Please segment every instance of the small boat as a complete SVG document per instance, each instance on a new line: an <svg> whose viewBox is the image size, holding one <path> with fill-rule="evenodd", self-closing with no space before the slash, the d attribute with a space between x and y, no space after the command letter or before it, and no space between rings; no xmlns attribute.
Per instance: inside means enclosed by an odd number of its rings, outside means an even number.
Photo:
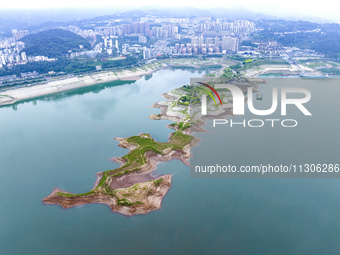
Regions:
<svg viewBox="0 0 340 255"><path fill-rule="evenodd" d="M311 73L305 72L303 74L302 72L299 76L299 77L304 78L328 78L328 74L315 73Z"/></svg>
<svg viewBox="0 0 340 255"><path fill-rule="evenodd" d="M298 75L300 74L292 73L282 73L281 76L293 76Z"/></svg>
<svg viewBox="0 0 340 255"><path fill-rule="evenodd" d="M256 94L256 99L258 100L262 100L263 99L263 95L261 93L257 93L259 94Z"/></svg>

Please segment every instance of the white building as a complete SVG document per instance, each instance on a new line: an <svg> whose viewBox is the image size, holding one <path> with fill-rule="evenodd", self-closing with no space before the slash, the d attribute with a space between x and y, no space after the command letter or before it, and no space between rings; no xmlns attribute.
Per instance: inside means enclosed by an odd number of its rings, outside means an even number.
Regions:
<svg viewBox="0 0 340 255"><path fill-rule="evenodd" d="M144 48L143 53L143 59L150 59L151 57L151 50L146 48Z"/></svg>
<svg viewBox="0 0 340 255"><path fill-rule="evenodd" d="M1 63L2 65L6 65L6 57L5 56L1 56Z"/></svg>
<svg viewBox="0 0 340 255"><path fill-rule="evenodd" d="M118 40L116 38L115 45L115 46L117 50L118 53L119 51Z"/></svg>
<svg viewBox="0 0 340 255"><path fill-rule="evenodd" d="M237 38L226 36L222 36L222 50L225 50L231 52L237 52L239 47L239 39Z"/></svg>
<svg viewBox="0 0 340 255"><path fill-rule="evenodd" d="M14 59L13 56L9 56L8 58L8 62L13 63Z"/></svg>
<svg viewBox="0 0 340 255"><path fill-rule="evenodd" d="M139 43L147 43L147 37L143 36L139 36Z"/></svg>
<svg viewBox="0 0 340 255"><path fill-rule="evenodd" d="M21 58L23 61L27 61L27 57L25 52L22 52L21 54Z"/></svg>

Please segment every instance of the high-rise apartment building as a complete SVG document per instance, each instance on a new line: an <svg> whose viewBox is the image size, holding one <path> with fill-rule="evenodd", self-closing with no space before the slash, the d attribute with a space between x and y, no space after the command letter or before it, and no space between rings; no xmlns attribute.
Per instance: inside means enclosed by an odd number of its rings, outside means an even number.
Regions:
<svg viewBox="0 0 340 255"><path fill-rule="evenodd" d="M21 54L21 58L23 61L27 61L27 57L25 52L22 52Z"/></svg>
<svg viewBox="0 0 340 255"><path fill-rule="evenodd" d="M12 29L12 34L14 39L17 40L18 40L28 35L29 33L29 31L27 30L18 31L17 29Z"/></svg>
<svg viewBox="0 0 340 255"><path fill-rule="evenodd" d="M239 39L234 37L226 36L222 36L222 50L226 50L232 52L237 52L239 47Z"/></svg>

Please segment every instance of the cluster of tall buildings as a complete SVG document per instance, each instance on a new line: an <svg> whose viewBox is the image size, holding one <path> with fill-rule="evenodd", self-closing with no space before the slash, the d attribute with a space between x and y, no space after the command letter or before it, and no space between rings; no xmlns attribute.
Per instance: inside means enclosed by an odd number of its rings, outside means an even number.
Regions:
<svg viewBox="0 0 340 255"><path fill-rule="evenodd" d="M167 52L167 54L217 54L234 53L238 51L240 42L239 37L248 34L255 32L255 27L253 22L246 20L237 20L230 22L225 19L220 19L214 20L210 17L182 18L165 18L143 17L139 22L129 23L122 23L112 27L96 28L96 32L108 36L121 36L138 35L138 43L145 43L152 37L162 40L164 39L177 40L190 37L191 43L184 44L178 43L174 46L169 47L165 46L166 50L162 49L161 52ZM144 58L147 59L154 55L155 47L151 49L144 49ZM181 33L179 33L179 27L181 27Z"/></svg>
<svg viewBox="0 0 340 255"><path fill-rule="evenodd" d="M118 54L119 52L118 40L110 37L104 37L104 48L109 55L111 55L112 54L114 49L115 49ZM113 44L113 41L115 41L115 44ZM99 50L98 48L98 53L100 53Z"/></svg>
<svg viewBox="0 0 340 255"><path fill-rule="evenodd" d="M60 27L66 30L68 30L85 38L94 38L92 39L96 40L96 36L97 34L94 30L90 29L85 29L85 30L78 28L80 27L69 25L71 26L64 27Z"/></svg>
<svg viewBox="0 0 340 255"><path fill-rule="evenodd" d="M165 38L178 34L178 26L173 24L158 24L151 27L149 22L141 22L128 23L110 26L98 27L93 30L83 30L75 26L62 27L85 38L91 37L96 39L96 35L109 36L124 36L135 35L148 37Z"/></svg>
<svg viewBox="0 0 340 255"><path fill-rule="evenodd" d="M236 20L232 22L228 22L223 19L219 19L216 21L210 21L202 22L195 24L195 23L191 25L195 28L195 32L208 33L214 33L225 32L232 33L236 35L239 35L253 33L255 30L255 26L253 22L246 20Z"/></svg>
<svg viewBox="0 0 340 255"><path fill-rule="evenodd" d="M176 43L174 46L167 47L165 43L156 45L152 48L144 48L143 53L143 59L149 59L158 54L179 55L184 55L207 54L221 54L234 53L238 52L239 46L239 39L235 37L228 36L224 36L220 37L216 36L215 38L209 37L206 38L202 35L198 36L191 36L191 43L183 44Z"/></svg>
<svg viewBox="0 0 340 255"><path fill-rule="evenodd" d="M151 19L151 17L146 20L151 21L152 21L152 22L161 24L162 23L170 23L183 24L188 23L190 22L190 18L162 18L152 17Z"/></svg>
<svg viewBox="0 0 340 255"><path fill-rule="evenodd" d="M246 20L235 20L229 25L229 29L235 33L245 34L252 33L255 31L255 27L254 22L253 22Z"/></svg>
<svg viewBox="0 0 340 255"><path fill-rule="evenodd" d="M200 33L207 34L216 34L221 33L235 35L240 35L252 33L255 31L255 27L254 22L247 20L237 20L230 22L224 19L211 20L211 17L181 18L154 18L144 17L138 22L129 22L127 19L126 23L122 22L113 24L109 22L106 26L99 26L94 29L83 30L72 25L64 28L84 37L92 37L95 39L96 35L114 36L142 35L147 37L166 38L173 36L178 35L179 31L179 27L186 29L189 35Z"/></svg>
<svg viewBox="0 0 340 255"><path fill-rule="evenodd" d="M93 32L93 34L95 34L107 36L119 36L135 34L142 35L148 35L150 30L150 26L149 23L145 22L137 22L133 23L128 23L116 25L101 27L97 27L94 31L92 30L88 30ZM84 32L83 31L85 30L78 30L76 33L79 35L83 36Z"/></svg>
<svg viewBox="0 0 340 255"><path fill-rule="evenodd" d="M139 43L147 43L147 37L145 36L139 36Z"/></svg>
<svg viewBox="0 0 340 255"><path fill-rule="evenodd" d="M239 47L239 39L235 37L226 36L222 36L222 41L220 45L221 45L222 50L225 50L230 52L234 52L234 53L238 51Z"/></svg>
<svg viewBox="0 0 340 255"><path fill-rule="evenodd" d="M194 49L192 53L196 53L200 51L202 53L219 53L225 51L224 53L227 52L237 52L239 47L239 39L235 37L227 36L223 35L222 37L217 36L213 38L214 37L210 37L204 38L203 34L199 36L191 36L191 44L187 44L187 48L192 48ZM181 49L183 50L182 46Z"/></svg>
<svg viewBox="0 0 340 255"><path fill-rule="evenodd" d="M16 41L19 37L29 33L25 32L20 34L20 32L24 32L23 31L19 31L17 32L21 35L18 37L14 38L6 38L1 41L0 42L0 68L7 66L7 67L11 67L14 65L22 64L26 64L27 62L40 61L53 61L56 59L49 59L48 57L44 56L27 56L25 52L24 51L25 45L24 43L20 41ZM14 33L12 34L15 36L19 35L15 32L18 30L13 29Z"/></svg>
<svg viewBox="0 0 340 255"><path fill-rule="evenodd" d="M178 26L170 24L162 24L161 27L153 27L152 30L152 35L156 37L157 38L168 38L169 36L173 36L177 34L178 34Z"/></svg>
<svg viewBox="0 0 340 255"><path fill-rule="evenodd" d="M150 24L147 22L134 22L136 23L124 24L122 25L123 35L136 34L147 34L150 29ZM119 29L119 26L115 27L112 28L116 29Z"/></svg>
<svg viewBox="0 0 340 255"><path fill-rule="evenodd" d="M6 65L8 64L12 64L16 63L25 62L27 61L27 57L25 52L23 52L20 54L2 55L0 57L0 63L1 67Z"/></svg>
<svg viewBox="0 0 340 255"><path fill-rule="evenodd" d="M239 49L240 38L255 31L255 27L253 22L246 20L241 20L229 21L226 19L214 19L210 17L176 18L165 18L146 16L137 21L131 21L131 19L122 19L101 21L96 24L91 23L90 29L82 29L76 26L61 27L86 38L93 38L93 50L89 51L75 52L70 52L69 57L75 57L82 55L93 57L103 53L110 55L115 54L123 55L132 53L127 50L132 47L137 53L142 49L144 59L149 59L157 55L218 54L237 53ZM9 64L22 63L29 61L34 61L47 60L42 56L38 59L33 59L22 54L18 54L22 49L14 54L0 54L0 62L2 65ZM157 39L155 43L148 48L136 44L132 45L127 44L129 37L137 37L140 44L145 44L151 39ZM14 43L19 43L21 38L29 34L27 30L20 31L13 29L12 31ZM272 44L268 45L262 45L261 51L266 52L271 51L275 52L280 50L279 45ZM118 40L122 38L121 51L118 45ZM97 37L103 37L103 42L97 41ZM170 41L173 46L167 46ZM186 43L189 38L190 42Z"/></svg>
<svg viewBox="0 0 340 255"><path fill-rule="evenodd" d="M136 22L138 23L123 24L115 26L113 26L109 28L97 29L96 32L101 33L106 36L112 35L115 36L142 35L140 36L150 37L155 36L153 37L160 38L167 38L174 35L178 33L178 26L170 24L163 24L160 26L154 26L151 28L149 23L145 22Z"/></svg>
<svg viewBox="0 0 340 255"><path fill-rule="evenodd" d="M19 41L15 41L15 39L13 38L6 38L1 41L0 42L0 68L8 65L10 66L14 64L21 63L26 63L27 59L26 53L21 51L24 49L24 43Z"/></svg>
<svg viewBox="0 0 340 255"><path fill-rule="evenodd" d="M31 62L38 61L54 61L57 59L51 59L45 56L31 56L27 57L25 52L21 52L20 54L4 55L1 55L0 58L0 68L4 66L10 66L18 64L26 64L28 60L29 61Z"/></svg>
<svg viewBox="0 0 340 255"><path fill-rule="evenodd" d="M12 35L13 37L16 41L19 40L24 37L28 35L29 35L29 31L27 30L23 30L19 31L16 29L12 29Z"/></svg>

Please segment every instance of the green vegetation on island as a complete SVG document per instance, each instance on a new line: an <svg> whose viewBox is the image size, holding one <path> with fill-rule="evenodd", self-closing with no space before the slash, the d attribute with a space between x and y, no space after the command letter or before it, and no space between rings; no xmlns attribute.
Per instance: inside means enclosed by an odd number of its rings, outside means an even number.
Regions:
<svg viewBox="0 0 340 255"><path fill-rule="evenodd" d="M236 75L233 71L233 70L229 68L225 68L224 71L223 76L228 79L232 79L236 77Z"/></svg>
<svg viewBox="0 0 340 255"><path fill-rule="evenodd" d="M120 167L116 169L106 171L102 173L102 176L100 181L96 188L88 192L80 194L74 194L61 192L57 192L57 195L70 198L75 197L87 196L96 193L105 194L115 196L115 192L110 186L111 182L113 179L123 175L141 170L141 166L142 167L147 164L147 160L145 156L147 152L152 151L158 154L164 155L173 150L183 150L183 147L191 142L192 136L183 133L184 130L190 127L189 124L181 123L177 123L178 130L173 133L170 137L168 142L157 142L153 139L147 134L142 134L138 136L133 136L125 139L128 147L132 145L136 147L126 155L121 157L126 163ZM158 187L162 181L157 180L154 184ZM123 201L126 206L133 204L126 203Z"/></svg>
<svg viewBox="0 0 340 255"><path fill-rule="evenodd" d="M180 122L178 123L174 123L170 124L171 127L178 130L182 130L182 131L187 129L191 127L193 125L190 123L184 122Z"/></svg>
<svg viewBox="0 0 340 255"><path fill-rule="evenodd" d="M154 180L154 183L156 187L158 186L162 183L163 179L161 177L160 179Z"/></svg>
<svg viewBox="0 0 340 255"><path fill-rule="evenodd" d="M178 100L178 104L183 105L189 105L190 103L191 97L189 95L185 95L179 98L181 99Z"/></svg>

